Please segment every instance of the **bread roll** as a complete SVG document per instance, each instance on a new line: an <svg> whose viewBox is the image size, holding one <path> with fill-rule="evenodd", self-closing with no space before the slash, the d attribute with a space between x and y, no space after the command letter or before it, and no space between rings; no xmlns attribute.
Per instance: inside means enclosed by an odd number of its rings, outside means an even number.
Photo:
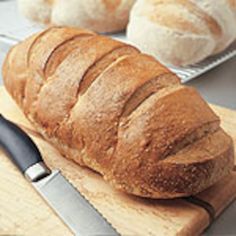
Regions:
<svg viewBox="0 0 236 236"><path fill-rule="evenodd" d="M143 51L154 56L164 63L179 66L183 66L196 63L214 54L221 52L233 42L236 38L236 0L175 0L137 0L131 12L130 20L127 31L128 39L135 45Z"/></svg>
<svg viewBox="0 0 236 236"><path fill-rule="evenodd" d="M64 25L78 27L82 27L90 29L99 32L114 32L124 30L128 22L129 12L135 0L32 0L18 0L19 4L20 12L28 18L41 23L47 24Z"/></svg>
<svg viewBox="0 0 236 236"><path fill-rule="evenodd" d="M229 173L233 167L234 157L233 144L231 139L220 127L220 120L200 96L195 89L181 85L178 78L171 72L152 57L141 53L135 48L126 44L98 35L86 30L76 30L72 28L54 27L31 37L11 49L6 58L3 68L3 77L6 88L38 131L66 157L101 174L112 186L122 191L144 197L157 198L170 198L193 195L210 186Z"/></svg>

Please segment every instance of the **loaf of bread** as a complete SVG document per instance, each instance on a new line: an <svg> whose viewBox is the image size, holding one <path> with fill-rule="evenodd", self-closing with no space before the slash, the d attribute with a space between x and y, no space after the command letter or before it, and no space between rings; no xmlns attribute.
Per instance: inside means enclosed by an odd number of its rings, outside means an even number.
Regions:
<svg viewBox="0 0 236 236"><path fill-rule="evenodd" d="M229 173L233 167L234 155L232 140L220 127L220 121L207 104L193 88L181 85L178 78L171 72L152 57L141 53L133 47L106 37L97 35L89 31L60 27L52 27L27 39L11 49L6 58L3 68L3 77L6 88L38 131L49 141L66 157L74 161L80 165L89 167L99 173L114 187L125 192L144 197L157 198L171 198L191 195L199 192L210 186Z"/></svg>
<svg viewBox="0 0 236 236"><path fill-rule="evenodd" d="M162 62L166 64L171 64L177 66L183 66L196 63L214 54L221 52L231 44L236 38L236 0L160 0L137 0L130 14L130 20L127 31L128 39L135 45L143 51L156 57Z"/></svg>
<svg viewBox="0 0 236 236"><path fill-rule="evenodd" d="M46 24L61 25L87 28L99 32L113 32L120 31L126 28L128 21L129 13L132 6L135 0L18 0L19 9L22 14L28 18L35 21Z"/></svg>

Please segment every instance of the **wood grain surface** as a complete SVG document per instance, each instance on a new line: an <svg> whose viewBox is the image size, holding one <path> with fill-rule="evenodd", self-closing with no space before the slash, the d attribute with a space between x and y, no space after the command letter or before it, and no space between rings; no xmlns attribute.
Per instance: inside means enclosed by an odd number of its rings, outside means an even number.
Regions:
<svg viewBox="0 0 236 236"><path fill-rule="evenodd" d="M138 236L153 235L164 236L173 235L198 235L210 224L210 218L208 213L205 209L190 202L184 199L168 200L152 200L135 197L116 191L109 186L98 174L86 168L82 168L70 161L63 158L55 148L41 138L24 116L6 92L4 88L0 88L0 111L3 115L26 129L38 146L46 163L52 168L60 169L69 180L108 220L122 235ZM0 235L40 235L69 236L73 234L70 231L39 196L3 153L0 151ZM221 181L214 186L198 195L197 197L207 202L214 207L216 215L219 215L226 206L236 198L236 174L233 173ZM232 135L236 144L236 112L226 109L213 106L213 108L222 119L222 125L225 130Z"/></svg>

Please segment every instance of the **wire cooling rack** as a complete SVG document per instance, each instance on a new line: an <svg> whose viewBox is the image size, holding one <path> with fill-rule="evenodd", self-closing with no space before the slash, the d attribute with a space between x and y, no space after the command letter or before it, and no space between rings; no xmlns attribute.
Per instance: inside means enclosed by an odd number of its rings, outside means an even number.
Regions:
<svg viewBox="0 0 236 236"><path fill-rule="evenodd" d="M181 68L168 66L169 68L181 78L182 82L186 82L199 76L203 74L217 66L230 59L235 56L236 56L236 43L235 43L232 45L227 49L223 52L214 56L210 57L199 63L192 66Z"/></svg>

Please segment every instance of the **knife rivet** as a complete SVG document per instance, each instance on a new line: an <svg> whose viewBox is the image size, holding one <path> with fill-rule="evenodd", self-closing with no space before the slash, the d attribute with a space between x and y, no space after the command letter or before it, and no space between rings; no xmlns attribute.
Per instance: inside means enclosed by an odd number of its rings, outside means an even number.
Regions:
<svg viewBox="0 0 236 236"><path fill-rule="evenodd" d="M51 173L51 172L48 168L43 162L38 162L40 163L37 163L27 169L24 174L27 180L31 182L34 182L39 180L45 177Z"/></svg>

